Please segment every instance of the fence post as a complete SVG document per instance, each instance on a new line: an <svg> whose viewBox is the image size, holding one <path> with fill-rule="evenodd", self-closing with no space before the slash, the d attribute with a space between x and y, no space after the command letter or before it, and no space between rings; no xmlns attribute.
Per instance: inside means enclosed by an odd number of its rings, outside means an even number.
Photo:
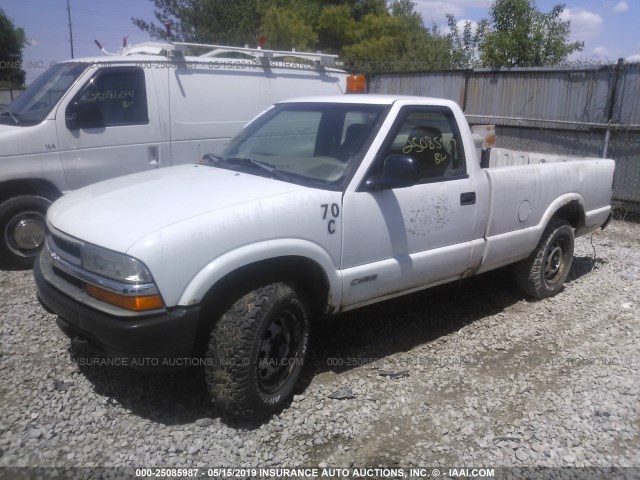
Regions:
<svg viewBox="0 0 640 480"><path fill-rule="evenodd" d="M609 99L607 118L607 126L605 131L604 146L603 144L602 158L607 158L610 139L611 131L611 124L615 108L615 104L617 97L617 85L621 68L624 62L624 58L619 58L614 70L613 77L613 83Z"/></svg>
<svg viewBox="0 0 640 480"><path fill-rule="evenodd" d="M462 111L466 113L467 100L468 90L468 84L470 73L473 70L467 69L465 69L464 85L463 90L464 90L463 94Z"/></svg>

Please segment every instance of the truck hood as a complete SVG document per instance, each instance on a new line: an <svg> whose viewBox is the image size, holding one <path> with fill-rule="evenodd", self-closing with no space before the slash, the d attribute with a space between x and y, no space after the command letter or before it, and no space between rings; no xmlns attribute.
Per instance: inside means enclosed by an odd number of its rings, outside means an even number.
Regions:
<svg viewBox="0 0 640 480"><path fill-rule="evenodd" d="M48 209L48 222L56 229L78 239L120 252L126 252L136 241L164 227L204 214L250 202L259 202L267 198L306 188L301 186L245 173L199 165L181 165L117 178L85 187L62 197Z"/></svg>

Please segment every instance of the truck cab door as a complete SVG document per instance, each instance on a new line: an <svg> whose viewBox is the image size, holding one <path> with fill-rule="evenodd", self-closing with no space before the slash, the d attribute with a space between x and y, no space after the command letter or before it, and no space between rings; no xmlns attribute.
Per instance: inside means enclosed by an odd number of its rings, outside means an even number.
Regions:
<svg viewBox="0 0 640 480"><path fill-rule="evenodd" d="M106 179L157 168L162 164L161 133L155 87L151 70L133 66L101 67L72 95L59 106L56 116L59 146L66 177L70 188L74 189Z"/></svg>
<svg viewBox="0 0 640 480"><path fill-rule="evenodd" d="M470 266L474 241L483 237L483 226L476 225L477 208L476 203L477 177L468 175L464 148L453 112L446 107L422 106L403 106L362 182L348 188L343 201L343 305L348 306L366 303L371 300L460 278ZM417 165L416 181L411 186L371 188L366 181L383 175L385 160L394 155L410 156Z"/></svg>

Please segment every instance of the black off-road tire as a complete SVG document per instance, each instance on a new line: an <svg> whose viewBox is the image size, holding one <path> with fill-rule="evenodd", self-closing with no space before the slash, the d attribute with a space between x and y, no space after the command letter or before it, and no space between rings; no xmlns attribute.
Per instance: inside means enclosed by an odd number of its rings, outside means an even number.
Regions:
<svg viewBox="0 0 640 480"><path fill-rule="evenodd" d="M308 307L292 287L283 283L274 283L256 289L240 298L222 316L212 330L206 357L205 373L210 397L220 412L226 416L257 420L265 418L280 410L290 399L301 373L308 351L310 316Z"/></svg>
<svg viewBox="0 0 640 480"><path fill-rule="evenodd" d="M553 218L548 225L543 234L541 239L536 248L529 257L517 263L514 269L517 283L522 292L533 299L540 299L553 296L560 292L570 270L574 252L574 236L573 229L567 221L559 218Z"/></svg>
<svg viewBox="0 0 640 480"><path fill-rule="evenodd" d="M32 268L35 259L41 250L44 243L44 234L46 226L46 212L51 202L43 197L32 195L24 195L8 199L0 205L0 268L7 269L27 269Z"/></svg>

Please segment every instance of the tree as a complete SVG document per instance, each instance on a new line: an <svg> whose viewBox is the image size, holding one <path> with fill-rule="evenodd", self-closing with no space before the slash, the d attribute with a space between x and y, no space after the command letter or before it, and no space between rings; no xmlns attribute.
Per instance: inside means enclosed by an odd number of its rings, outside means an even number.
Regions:
<svg viewBox="0 0 640 480"><path fill-rule="evenodd" d="M0 9L0 86L9 87L19 87L24 86L25 80L25 72L21 69L22 63L22 53L24 48L28 43L24 30L21 28L16 28L13 23L6 15L2 9Z"/></svg>
<svg viewBox="0 0 640 480"><path fill-rule="evenodd" d="M312 28L298 12L289 8L279 8L275 6L271 6L265 13L262 21L262 25L260 30L266 39L266 46L272 49L281 50L288 50L294 48L302 50L314 49L318 37Z"/></svg>
<svg viewBox="0 0 640 480"><path fill-rule="evenodd" d="M344 46L341 51L341 56L353 70L366 73L386 72L419 71L451 68L450 40L439 35L435 28L430 33L424 26L422 16L414 10L415 4L410 1L401 0L392 2L389 9L381 13L372 13L365 15L355 31L356 42Z"/></svg>
<svg viewBox="0 0 640 480"><path fill-rule="evenodd" d="M549 13L544 13L538 10L534 0L495 0L490 9L490 21L479 47L482 66L496 67L553 66L565 60L571 53L582 50L584 42L568 42L570 23L562 21L560 17L565 5L555 5Z"/></svg>
<svg viewBox="0 0 640 480"><path fill-rule="evenodd" d="M416 70L434 68L446 68L450 66L450 40L425 29L421 15L415 11L415 3L410 0L394 0L388 3L384 0L237 0L233 2L226 0L152 0L156 8L155 15L160 25L133 18L135 24L154 38L168 39L163 24L172 22L174 35L172 39L200 43L221 43L240 46L246 44L255 46L259 37L266 38L265 48L279 49L320 50L338 54L359 72Z"/></svg>
<svg viewBox="0 0 640 480"><path fill-rule="evenodd" d="M343 46L352 44L357 41L357 36L358 24L351 14L352 13L348 5L342 4L343 5L329 6L323 9L317 21L317 30L319 38L319 46L322 50L326 50L335 53L339 53Z"/></svg>
<svg viewBox="0 0 640 480"><path fill-rule="evenodd" d="M454 15L448 13L447 18L449 32L446 36L451 43L451 59L452 67L465 69L481 66L480 57L480 47L488 28L488 20L483 19L477 24L475 32L470 21L464 22L463 29L461 33L455 19Z"/></svg>
<svg viewBox="0 0 640 480"><path fill-rule="evenodd" d="M165 40L169 39L165 29L165 24L171 23L172 40L201 43L227 44L241 46L245 44L255 47L262 18L259 10L260 0L236 0L232 1L224 0L152 0L156 8L154 14L160 25L137 18L132 18L133 23L153 38Z"/></svg>

